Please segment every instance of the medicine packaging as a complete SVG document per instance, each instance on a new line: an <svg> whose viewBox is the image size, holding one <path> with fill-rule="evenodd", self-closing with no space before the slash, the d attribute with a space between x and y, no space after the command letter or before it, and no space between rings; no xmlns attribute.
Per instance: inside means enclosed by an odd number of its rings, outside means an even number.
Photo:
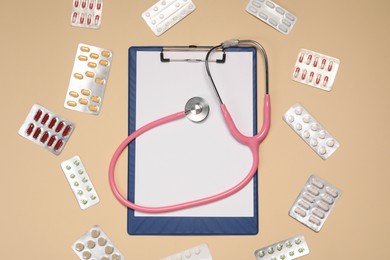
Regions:
<svg viewBox="0 0 390 260"><path fill-rule="evenodd" d="M303 235L300 235L293 237L268 246L257 250L256 249L255 254L256 260L290 260L298 258L309 254L309 249Z"/></svg>
<svg viewBox="0 0 390 260"><path fill-rule="evenodd" d="M100 28L101 24L102 12L103 4L103 0L73 0L72 11L71 18L70 18L72 26L79 27L96 29Z"/></svg>

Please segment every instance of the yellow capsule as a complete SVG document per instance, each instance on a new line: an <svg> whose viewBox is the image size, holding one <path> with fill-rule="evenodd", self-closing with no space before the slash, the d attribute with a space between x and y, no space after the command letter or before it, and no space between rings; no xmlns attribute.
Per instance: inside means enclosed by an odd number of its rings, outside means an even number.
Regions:
<svg viewBox="0 0 390 260"><path fill-rule="evenodd" d="M86 46L82 46L81 45L80 50L84 52L89 52L90 50L90 48Z"/></svg>
<svg viewBox="0 0 390 260"><path fill-rule="evenodd" d="M88 56L80 55L79 54L78 59L82 61L87 61L88 58L86 57Z"/></svg>
<svg viewBox="0 0 390 260"><path fill-rule="evenodd" d="M88 104L88 100L83 98L80 98L79 101L80 104L87 105Z"/></svg>
<svg viewBox="0 0 390 260"><path fill-rule="evenodd" d="M80 95L78 93L74 91L70 91L69 94L71 96L75 98L76 98Z"/></svg>
<svg viewBox="0 0 390 260"><path fill-rule="evenodd" d="M108 66L109 64L110 63L106 60L100 60L99 64L104 66Z"/></svg>
<svg viewBox="0 0 390 260"><path fill-rule="evenodd" d="M92 68L96 68L97 66L97 64L93 62L88 62L88 66Z"/></svg>
<svg viewBox="0 0 390 260"><path fill-rule="evenodd" d="M101 100L99 96L92 96L91 99L91 101L96 103L100 103Z"/></svg>
<svg viewBox="0 0 390 260"><path fill-rule="evenodd" d="M75 101L67 101L67 105L74 107L77 105Z"/></svg>
<svg viewBox="0 0 390 260"><path fill-rule="evenodd" d="M81 92L83 95L88 96L91 94L91 91L87 89L82 89Z"/></svg>
<svg viewBox="0 0 390 260"><path fill-rule="evenodd" d="M87 108L90 108L88 109L94 112L98 111L98 106L95 105L91 105Z"/></svg>
<svg viewBox="0 0 390 260"><path fill-rule="evenodd" d="M101 52L102 56L106 57L110 57L111 55L112 54L108 51L103 51Z"/></svg>
<svg viewBox="0 0 390 260"><path fill-rule="evenodd" d="M98 59L99 57L99 55L95 53L91 53L90 56L90 57L94 59Z"/></svg>
<svg viewBox="0 0 390 260"><path fill-rule="evenodd" d="M83 79L83 75L79 73L75 73L74 76L75 78L79 79Z"/></svg>
<svg viewBox="0 0 390 260"><path fill-rule="evenodd" d="M95 76L94 72L88 71L86 71L85 75L88 77L94 77Z"/></svg>
<svg viewBox="0 0 390 260"><path fill-rule="evenodd" d="M95 82L99 84L104 84L104 82L105 82L103 78L97 78L96 77Z"/></svg>

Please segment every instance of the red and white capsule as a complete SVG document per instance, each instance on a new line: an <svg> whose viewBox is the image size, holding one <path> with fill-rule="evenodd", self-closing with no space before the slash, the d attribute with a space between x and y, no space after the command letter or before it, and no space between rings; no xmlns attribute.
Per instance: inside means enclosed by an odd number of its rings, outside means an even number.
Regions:
<svg viewBox="0 0 390 260"><path fill-rule="evenodd" d="M89 9L93 9L94 5L94 0L90 0L89 5Z"/></svg>
<svg viewBox="0 0 390 260"><path fill-rule="evenodd" d="M99 14L98 16L97 14L95 17L95 25L98 25L100 18Z"/></svg>
<svg viewBox="0 0 390 260"><path fill-rule="evenodd" d="M328 66L328 71L331 71L333 67L333 61L330 61L329 65Z"/></svg>
<svg viewBox="0 0 390 260"><path fill-rule="evenodd" d="M74 2L74 6L76 9L79 5L79 0L75 0Z"/></svg>
<svg viewBox="0 0 390 260"><path fill-rule="evenodd" d="M318 62L319 58L320 57L315 57L313 64L314 67L317 67Z"/></svg>
<svg viewBox="0 0 390 260"><path fill-rule="evenodd" d="M307 70L303 70L301 77L302 80L305 80L307 72Z"/></svg>
<svg viewBox="0 0 390 260"><path fill-rule="evenodd" d="M100 10L102 5L101 0L97 0L97 5L96 6L97 10Z"/></svg>
<svg viewBox="0 0 390 260"><path fill-rule="evenodd" d="M72 16L72 23L75 23L77 20L77 16L78 16L77 12L74 12Z"/></svg>
<svg viewBox="0 0 390 260"><path fill-rule="evenodd" d="M83 14L81 14L80 17L80 23L83 24L85 19L85 15Z"/></svg>
<svg viewBox="0 0 390 260"><path fill-rule="evenodd" d="M92 15L90 14L88 14L87 20L87 24L90 25L92 21Z"/></svg>
<svg viewBox="0 0 390 260"><path fill-rule="evenodd" d="M321 67L319 68L324 69L324 67L326 63L326 59L322 59L321 66Z"/></svg>
<svg viewBox="0 0 390 260"><path fill-rule="evenodd" d="M299 67L296 67L294 75L295 78L299 75L300 69Z"/></svg>
<svg viewBox="0 0 390 260"><path fill-rule="evenodd" d="M323 87L327 87L326 86L328 82L329 78L330 77L326 76L324 78L323 85L322 83Z"/></svg>
<svg viewBox="0 0 390 260"><path fill-rule="evenodd" d="M82 0L81 5L82 8L85 8L86 6L87 1L86 0Z"/></svg>
<svg viewBox="0 0 390 260"><path fill-rule="evenodd" d="M312 55L310 55L312 54L308 55L306 62L307 65L309 65L312 59Z"/></svg>
<svg viewBox="0 0 390 260"><path fill-rule="evenodd" d="M304 58L304 53L301 53L299 59L300 64L303 60Z"/></svg>
<svg viewBox="0 0 390 260"><path fill-rule="evenodd" d="M309 76L309 82L312 82L314 76L314 72L311 72Z"/></svg>
<svg viewBox="0 0 390 260"><path fill-rule="evenodd" d="M318 74L316 80L316 84L319 84L321 79L321 74Z"/></svg>

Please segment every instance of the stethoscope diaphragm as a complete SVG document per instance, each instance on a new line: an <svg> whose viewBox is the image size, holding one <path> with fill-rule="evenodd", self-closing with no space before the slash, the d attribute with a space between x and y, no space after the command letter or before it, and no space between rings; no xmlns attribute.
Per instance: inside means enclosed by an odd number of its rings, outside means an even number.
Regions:
<svg viewBox="0 0 390 260"><path fill-rule="evenodd" d="M185 106L185 110L184 110L186 114L188 119L194 122L200 122L207 118L207 117L209 113L209 106L207 102L203 98L199 97L194 97L190 99L189 99L186 104Z"/></svg>

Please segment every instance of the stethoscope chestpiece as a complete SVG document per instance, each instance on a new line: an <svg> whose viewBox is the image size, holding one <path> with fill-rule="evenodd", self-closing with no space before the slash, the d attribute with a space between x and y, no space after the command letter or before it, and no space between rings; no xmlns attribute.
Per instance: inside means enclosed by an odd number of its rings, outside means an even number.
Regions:
<svg viewBox="0 0 390 260"><path fill-rule="evenodd" d="M207 118L207 117L209 113L209 106L208 104L203 98L199 97L193 97L187 101L184 112L186 113L188 119L194 122L200 122Z"/></svg>

